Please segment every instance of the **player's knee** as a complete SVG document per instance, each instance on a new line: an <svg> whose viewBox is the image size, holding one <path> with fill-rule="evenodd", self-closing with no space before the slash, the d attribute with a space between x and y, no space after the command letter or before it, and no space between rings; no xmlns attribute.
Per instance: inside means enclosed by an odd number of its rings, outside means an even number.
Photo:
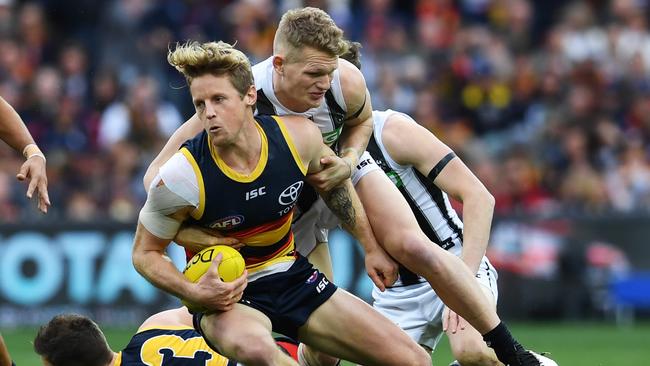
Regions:
<svg viewBox="0 0 650 366"><path fill-rule="evenodd" d="M247 365L256 366L262 366L273 365L276 354L279 350L275 344L269 336L260 334L261 335L251 335L246 337L246 342L238 342L234 347L235 358L240 362Z"/></svg>
<svg viewBox="0 0 650 366"><path fill-rule="evenodd" d="M462 366L494 366L499 365L499 362L495 355L486 345L482 340L477 340L475 341L465 342L461 345L454 348L453 352L456 359Z"/></svg>
<svg viewBox="0 0 650 366"><path fill-rule="evenodd" d="M412 356L413 354L413 358L411 361L410 365L419 366L430 366L432 363L431 357L429 352L428 352L423 348L418 345L415 345L417 346L413 348Z"/></svg>

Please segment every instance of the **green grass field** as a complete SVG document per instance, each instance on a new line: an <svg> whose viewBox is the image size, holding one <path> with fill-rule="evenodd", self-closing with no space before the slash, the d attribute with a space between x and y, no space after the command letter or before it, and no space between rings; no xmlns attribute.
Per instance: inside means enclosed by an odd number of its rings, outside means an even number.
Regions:
<svg viewBox="0 0 650 366"><path fill-rule="evenodd" d="M529 347L538 351L547 351L552 353L552 357L562 366L641 366L650 365L650 323L645 322L631 327L620 328L609 324L575 323L566 324L554 323L526 324L516 323L509 325L516 337ZM33 353L31 343L35 333L34 329L2 330L2 332L17 366L33 366L40 365L38 357ZM121 349L129 340L133 329L114 329L106 328L106 335L113 349ZM447 366L452 359L446 339L434 354L434 366Z"/></svg>

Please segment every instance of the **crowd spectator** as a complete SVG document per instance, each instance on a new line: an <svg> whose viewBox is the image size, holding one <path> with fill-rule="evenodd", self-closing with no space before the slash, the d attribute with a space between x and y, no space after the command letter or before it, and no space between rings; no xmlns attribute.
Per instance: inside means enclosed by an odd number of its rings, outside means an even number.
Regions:
<svg viewBox="0 0 650 366"><path fill-rule="evenodd" d="M292 6L319 6L330 12L351 38L363 44L363 69L376 109L391 108L407 112L464 156L497 198L497 213L546 214L557 212L648 212L650 197L650 8L647 0L538 1L526 0L420 0L409 2L390 0L250 0L186 1L121 0L79 1L69 13L60 0L0 0L0 95L17 109L48 157L52 203L51 214L39 220L133 220L145 197L140 181L144 169L173 130L194 111L184 93L184 82L166 63L165 56L170 43L191 39L233 41L256 62L270 56L274 29L281 13ZM16 183L0 176L0 222L16 222L33 214ZM8 168L21 162L9 148L0 146L0 165Z"/></svg>

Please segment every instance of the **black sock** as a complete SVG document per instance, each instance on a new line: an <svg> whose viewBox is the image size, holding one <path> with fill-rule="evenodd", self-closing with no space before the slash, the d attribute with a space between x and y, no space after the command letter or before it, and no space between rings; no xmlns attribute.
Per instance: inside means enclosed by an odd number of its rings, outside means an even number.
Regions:
<svg viewBox="0 0 650 366"><path fill-rule="evenodd" d="M495 328L483 335L483 338L487 345L493 349L498 359L507 366L518 366L519 362L517 359L517 350L524 348L513 337L504 322L500 322Z"/></svg>

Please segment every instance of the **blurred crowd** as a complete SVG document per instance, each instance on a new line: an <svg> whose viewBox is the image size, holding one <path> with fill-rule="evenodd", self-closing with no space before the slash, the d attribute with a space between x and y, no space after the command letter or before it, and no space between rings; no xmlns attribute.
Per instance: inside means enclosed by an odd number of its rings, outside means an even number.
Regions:
<svg viewBox="0 0 650 366"><path fill-rule="evenodd" d="M271 55L274 30L281 14L289 8L310 5L325 9L353 40L362 42L362 68L376 109L394 109L408 113L452 147L462 157L496 197L497 214L523 214L647 212L650 207L650 63L649 0L536 1L528 0L229 0L44 0L38 1L0 0L0 95L15 107L47 156L51 202L50 219L134 221L146 196L142 184L143 172L171 133L194 112L183 78L165 62L169 45L190 39L235 42L255 63ZM31 203L24 199L24 187L13 178L23 159L5 146L0 146L0 222L18 222L36 215Z"/></svg>

